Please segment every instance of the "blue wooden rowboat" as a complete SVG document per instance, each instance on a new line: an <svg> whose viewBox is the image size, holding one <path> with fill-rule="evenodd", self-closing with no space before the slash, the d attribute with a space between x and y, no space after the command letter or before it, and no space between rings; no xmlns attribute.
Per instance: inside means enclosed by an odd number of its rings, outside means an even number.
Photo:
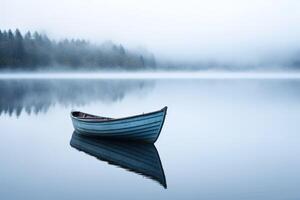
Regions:
<svg viewBox="0 0 300 200"><path fill-rule="evenodd" d="M167 184L166 179L160 158L157 150L153 144L130 141L110 140L101 138L97 138L85 137L75 131L74 130L70 143L70 145L80 151L82 151L103 161L105 161L112 165L114 165L130 171L144 176L152 179L158 182L165 188L167 188Z"/></svg>
<svg viewBox="0 0 300 200"><path fill-rule="evenodd" d="M162 129L166 115L167 111L167 106L162 109L157 111L144 114L121 118L116 118L116 119L105 117L98 116L85 113L77 111L72 111L71 116L72 122L75 130L80 134L88 136L101 137L105 137L118 139L135 140L153 143L157 140Z"/></svg>

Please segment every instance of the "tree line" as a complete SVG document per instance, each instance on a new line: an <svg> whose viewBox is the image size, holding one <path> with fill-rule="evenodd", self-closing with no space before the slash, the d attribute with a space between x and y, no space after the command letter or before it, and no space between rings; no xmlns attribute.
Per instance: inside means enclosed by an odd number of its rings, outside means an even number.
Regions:
<svg viewBox="0 0 300 200"><path fill-rule="evenodd" d="M55 69L65 69L66 66L69 69L118 69L133 70L149 68L156 68L156 62L154 56L149 53L139 53L126 49L121 45L117 45L111 42L106 42L99 45L93 44L88 41L80 39L66 39L58 41L49 39L47 35L36 32L32 33L29 31L23 35L17 28L15 31L9 30L0 30L0 69L16 70Z"/></svg>

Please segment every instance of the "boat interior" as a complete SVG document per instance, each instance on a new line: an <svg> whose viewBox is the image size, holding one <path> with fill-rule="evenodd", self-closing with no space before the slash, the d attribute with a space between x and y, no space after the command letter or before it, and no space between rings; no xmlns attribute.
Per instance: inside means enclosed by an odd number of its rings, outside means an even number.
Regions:
<svg viewBox="0 0 300 200"><path fill-rule="evenodd" d="M99 116L97 116L81 112L72 112L72 115L75 117L82 119L93 119L98 121L102 121L114 119L112 118L105 117Z"/></svg>

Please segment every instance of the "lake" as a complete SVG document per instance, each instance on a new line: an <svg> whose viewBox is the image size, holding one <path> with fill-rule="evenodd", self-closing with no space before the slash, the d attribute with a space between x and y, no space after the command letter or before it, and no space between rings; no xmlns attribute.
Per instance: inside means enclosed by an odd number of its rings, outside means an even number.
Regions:
<svg viewBox="0 0 300 200"><path fill-rule="evenodd" d="M148 79L116 76L111 78L95 77L91 80L86 77L73 79L67 78L42 77L36 78L30 76L26 78L8 77L0 79L0 125L1 129L0 152L0 199L226 199L230 200L251 199L259 200L272 199L300 199L300 169L300 125L299 121L300 111L300 81L298 77L247 78L217 77L155 78ZM113 162L98 158L91 153L78 150L70 145L74 129L70 117L70 110L78 110L109 117L121 117L148 112L160 109L166 105L169 107L164 126L155 146L148 149L140 147L146 157L157 151L158 159L164 172L165 186L156 178L135 170L120 166L117 161ZM116 145L126 151L132 147Z"/></svg>

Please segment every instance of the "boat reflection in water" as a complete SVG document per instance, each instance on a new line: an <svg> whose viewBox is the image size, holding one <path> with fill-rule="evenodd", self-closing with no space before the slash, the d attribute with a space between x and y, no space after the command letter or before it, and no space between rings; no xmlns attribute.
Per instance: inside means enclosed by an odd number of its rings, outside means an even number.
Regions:
<svg viewBox="0 0 300 200"><path fill-rule="evenodd" d="M99 159L103 161L106 161L110 164L115 165L133 172L143 175L152 179L158 182L165 188L167 188L166 180L164 172L158 152L155 147L154 144L122 141L87 137L80 135L74 130L70 144L70 145L80 151L82 151Z"/></svg>

